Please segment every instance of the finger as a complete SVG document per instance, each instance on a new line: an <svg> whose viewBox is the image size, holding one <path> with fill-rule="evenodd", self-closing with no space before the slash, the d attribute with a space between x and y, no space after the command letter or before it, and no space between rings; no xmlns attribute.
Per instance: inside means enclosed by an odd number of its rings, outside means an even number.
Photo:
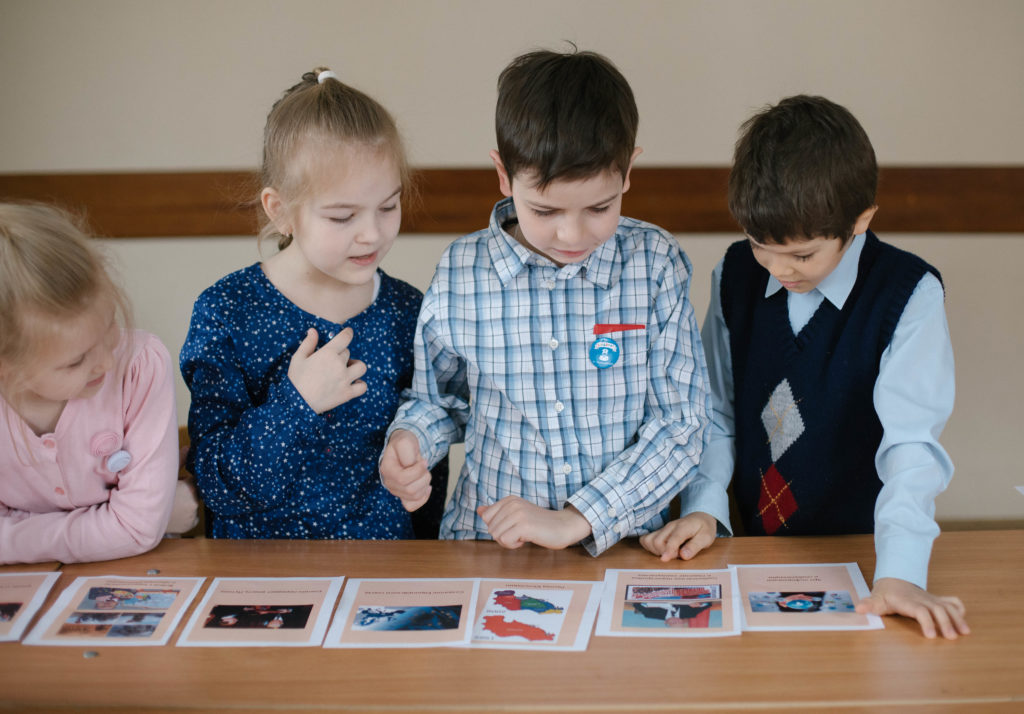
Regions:
<svg viewBox="0 0 1024 714"><path fill-rule="evenodd" d="M869 596L859 601L855 607L855 611L860 614L869 614L882 615L887 614L882 604L873 596Z"/></svg>
<svg viewBox="0 0 1024 714"><path fill-rule="evenodd" d="M308 358L316 349L319 337L315 329L310 328L301 342L293 355L292 360Z"/></svg>
<svg viewBox="0 0 1024 714"><path fill-rule="evenodd" d="M365 394L368 388L365 382L357 380L353 382L349 385L349 398L352 399L357 398Z"/></svg>
<svg viewBox="0 0 1024 714"><path fill-rule="evenodd" d="M392 439L393 447L399 463L406 468L413 467L420 458L420 453L418 439L410 433L404 433Z"/></svg>
<svg viewBox="0 0 1024 714"><path fill-rule="evenodd" d="M958 633L949 613L942 602L937 602L930 607L933 620L937 623L939 631L945 639L952 640L957 639Z"/></svg>
<svg viewBox="0 0 1024 714"><path fill-rule="evenodd" d="M325 344L324 348L339 354L347 350L350 343L354 335L354 331L350 327L346 327L338 333Z"/></svg>
<svg viewBox="0 0 1024 714"><path fill-rule="evenodd" d="M713 534L700 530L683 544L680 554L683 560L690 560L703 550L708 547L714 542L715 538Z"/></svg>
<svg viewBox="0 0 1024 714"><path fill-rule="evenodd" d="M932 639L936 637L936 632L935 623L932 617L931 611L925 606L913 607L913 616L921 626L922 632L926 638Z"/></svg>
<svg viewBox="0 0 1024 714"><path fill-rule="evenodd" d="M400 499L403 507L407 512L414 512L424 505L429 499L429 493L427 496L414 499Z"/></svg>
<svg viewBox="0 0 1024 714"><path fill-rule="evenodd" d="M363 362L359 360L349 360L347 363L347 367L348 373L354 381L359 379L367 373L367 365Z"/></svg>

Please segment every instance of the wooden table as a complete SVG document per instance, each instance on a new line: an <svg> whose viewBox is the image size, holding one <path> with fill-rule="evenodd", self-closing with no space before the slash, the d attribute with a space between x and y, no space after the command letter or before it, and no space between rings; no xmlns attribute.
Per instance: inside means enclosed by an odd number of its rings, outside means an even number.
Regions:
<svg viewBox="0 0 1024 714"><path fill-rule="evenodd" d="M233 709L244 711L307 710L434 712L493 711L537 712L806 710L881 711L1024 711L1024 530L947 533L936 542L930 582L934 592L958 594L966 603L973 634L954 642L924 639L915 622L888 617L883 631L825 632L748 632L738 637L694 639L592 637L586 653L443 649L395 650L96 647L99 657L83 658L84 648L0 644L0 708L151 711ZM605 568L658 568L662 565L631 539L595 559L578 549L557 552L531 547L509 552L489 542L426 542L223 541L183 539L166 541L151 553L121 561L65 566L50 599L79 575L143 575L154 567L163 576L505 577L602 580ZM875 560L870 536L724 539L689 565L676 561L670 568L718 568L730 563L805 563L857 561L869 582Z"/></svg>

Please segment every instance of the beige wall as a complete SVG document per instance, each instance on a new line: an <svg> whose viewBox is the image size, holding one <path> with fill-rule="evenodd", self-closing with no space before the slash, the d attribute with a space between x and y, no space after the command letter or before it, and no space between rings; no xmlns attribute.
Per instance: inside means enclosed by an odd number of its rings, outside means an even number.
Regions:
<svg viewBox="0 0 1024 714"><path fill-rule="evenodd" d="M641 110L642 165L727 165L737 125L752 109L795 92L822 93L848 106L864 122L883 164L1024 164L1023 3L1016 0L719 1L487 0L292 0L177 0L0 0L0 172L251 168L257 161L263 119L273 100L305 70L324 63L387 104L402 125L414 164L422 166L483 166L493 142L494 81L502 66L519 52L569 40L611 56L633 84ZM1019 314L1024 292L1018 273L1024 264L1024 236L887 235L939 266L946 280L958 379L957 407L943 439L959 469L951 487L937 502L942 519L1022 519L1024 500L1012 487L1024 483L1014 448L1021 432L1024 383L1017 356L1024 352ZM174 353L181 346L194 296L222 274L258 259L253 238L109 240L136 308L138 322L161 336ZM386 262L388 271L423 288L449 236L402 236ZM699 316L707 305L708 275L731 236L680 235L696 269L692 294ZM179 420L184 420L188 396L179 382Z"/></svg>

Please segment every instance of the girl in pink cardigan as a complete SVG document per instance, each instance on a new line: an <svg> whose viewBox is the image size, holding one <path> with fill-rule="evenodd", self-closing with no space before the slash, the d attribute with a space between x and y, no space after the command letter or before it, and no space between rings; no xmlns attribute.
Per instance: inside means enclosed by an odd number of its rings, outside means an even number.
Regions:
<svg viewBox="0 0 1024 714"><path fill-rule="evenodd" d="M170 356L156 336L122 327L129 318L126 300L108 275L97 249L60 211L41 205L0 204L0 563L71 562L103 560L139 554L154 547L165 533L175 499L178 467L177 431Z"/></svg>

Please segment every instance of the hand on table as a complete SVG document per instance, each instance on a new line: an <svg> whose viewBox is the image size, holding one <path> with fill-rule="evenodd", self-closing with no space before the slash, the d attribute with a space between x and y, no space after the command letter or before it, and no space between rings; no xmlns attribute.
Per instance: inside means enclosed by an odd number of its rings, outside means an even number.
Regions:
<svg viewBox="0 0 1024 714"><path fill-rule="evenodd" d="M956 639L959 635L968 635L970 631L965 619L966 608L959 598L950 596L936 596L905 580L894 578L880 578L875 584L871 596L862 600L856 607L857 613L881 615L897 614L916 619L920 625L923 633L927 638L935 638L938 629L946 639Z"/></svg>
<svg viewBox="0 0 1024 714"><path fill-rule="evenodd" d="M404 508L408 511L414 511L426 503L431 493L431 474L424 459L420 453L418 440L412 432L406 430L398 429L392 433L384 449L380 463L381 482L388 491L400 499Z"/></svg>
<svg viewBox="0 0 1024 714"><path fill-rule="evenodd" d="M714 543L717 533L717 520L709 514L698 511L671 522L654 532L641 536L640 543L647 550L666 562L678 557L683 560L690 560L701 551Z"/></svg>
<svg viewBox="0 0 1024 714"><path fill-rule="evenodd" d="M515 496L509 496L490 505L477 507L477 513L485 522L492 537L502 546L511 549L517 548L528 542L551 549L561 549L575 544L591 534L591 526L581 513L570 505L559 511L546 509Z"/></svg>

